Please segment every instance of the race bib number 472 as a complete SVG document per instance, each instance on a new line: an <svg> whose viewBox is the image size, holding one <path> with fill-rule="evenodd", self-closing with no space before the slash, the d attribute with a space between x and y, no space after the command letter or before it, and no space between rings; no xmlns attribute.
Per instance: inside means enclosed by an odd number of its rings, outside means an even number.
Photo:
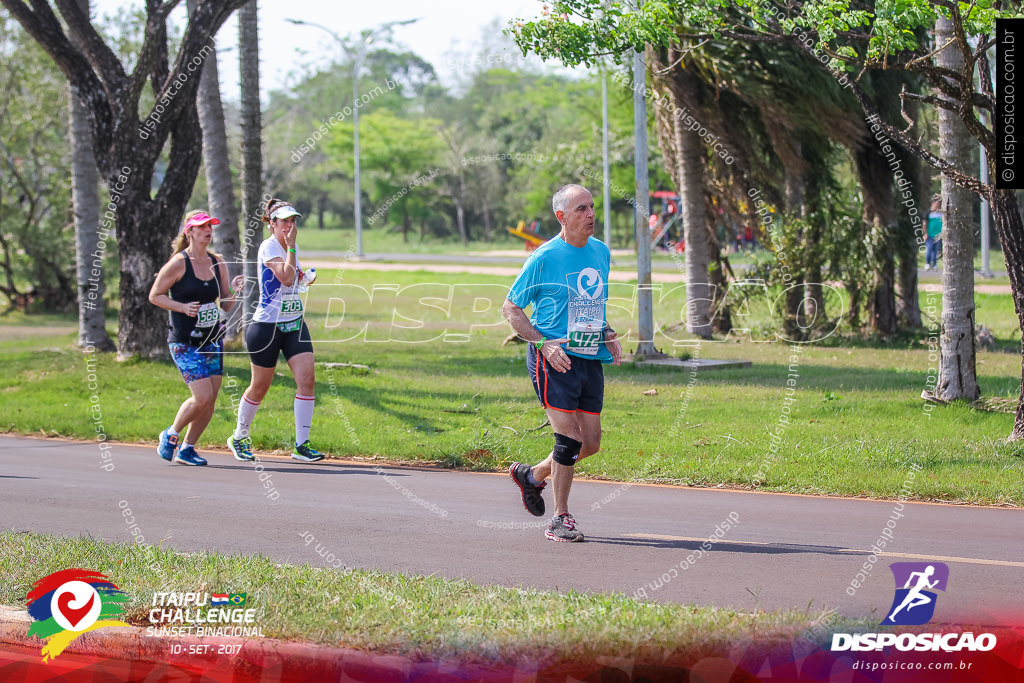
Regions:
<svg viewBox="0 0 1024 683"><path fill-rule="evenodd" d="M575 353L587 355L596 355L601 341L602 331L570 331L568 336L569 340L567 348Z"/></svg>

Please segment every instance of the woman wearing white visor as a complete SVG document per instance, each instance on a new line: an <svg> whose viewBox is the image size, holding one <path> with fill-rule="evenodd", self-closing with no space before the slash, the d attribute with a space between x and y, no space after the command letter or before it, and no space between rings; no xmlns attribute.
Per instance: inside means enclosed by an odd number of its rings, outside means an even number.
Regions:
<svg viewBox="0 0 1024 683"><path fill-rule="evenodd" d="M283 354L295 378L296 392L294 403L295 443L292 458L304 462L316 462L326 457L310 445L309 435L314 407L315 376L313 347L308 329L303 319L303 303L300 288L311 283L316 273L305 272L300 268L296 250L297 218L302 216L289 203L272 198L267 203L263 220L269 224L272 235L261 244L258 254L260 295L257 307L246 333L246 343L251 363L251 382L240 400L235 432L228 440L228 446L238 460L254 460L249 432L252 421L273 380L279 356Z"/></svg>
<svg viewBox="0 0 1024 683"><path fill-rule="evenodd" d="M229 288L227 267L223 259L210 250L213 226L221 222L202 211L192 211L186 215L182 229L172 244L172 256L158 273L149 295L150 302L169 311L168 345L173 359L192 394L179 408L173 423L159 435L158 453L166 460L196 466L206 465L207 461L197 454L194 447L212 417L222 378L223 356L223 329L219 308L229 312L236 302L235 291L244 285L244 275L235 276ZM184 441L179 444L181 432L188 433Z"/></svg>

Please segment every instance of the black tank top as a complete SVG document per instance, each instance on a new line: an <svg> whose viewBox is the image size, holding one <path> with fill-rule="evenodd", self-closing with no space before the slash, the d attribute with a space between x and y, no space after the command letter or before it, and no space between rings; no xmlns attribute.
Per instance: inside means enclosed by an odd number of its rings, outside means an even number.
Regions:
<svg viewBox="0 0 1024 683"><path fill-rule="evenodd" d="M196 276L189 257L184 251L185 274L170 287L169 294L174 301L183 303L198 302L206 305L195 318L175 311L169 311L169 323L168 342L186 344L198 347L219 339L222 333L222 325L219 319L219 308L215 303L220 293L219 271L217 258L211 254L214 276L211 280L201 280Z"/></svg>

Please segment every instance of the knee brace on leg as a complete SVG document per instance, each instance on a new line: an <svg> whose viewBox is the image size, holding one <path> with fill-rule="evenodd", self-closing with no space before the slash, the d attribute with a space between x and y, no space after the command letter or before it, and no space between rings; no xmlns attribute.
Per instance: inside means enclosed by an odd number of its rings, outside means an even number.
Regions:
<svg viewBox="0 0 1024 683"><path fill-rule="evenodd" d="M561 465L568 466L574 466L581 449L582 443L568 436L556 433L555 435L555 445L553 451L553 461Z"/></svg>

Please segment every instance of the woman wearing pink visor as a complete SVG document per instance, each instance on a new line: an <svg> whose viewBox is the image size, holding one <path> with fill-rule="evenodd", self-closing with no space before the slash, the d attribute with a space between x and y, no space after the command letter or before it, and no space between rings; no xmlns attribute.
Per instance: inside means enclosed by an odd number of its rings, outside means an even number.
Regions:
<svg viewBox="0 0 1024 683"><path fill-rule="evenodd" d="M169 311L168 345L173 359L192 395L180 405L173 423L159 435L158 453L166 460L196 466L206 465L207 461L197 454L194 447L212 417L222 378L223 356L223 326L219 309L230 311L236 302L235 291L244 286L244 275L237 275L228 286L228 270L222 258L210 250L213 226L220 224L219 220L202 211L192 211L186 214L182 230L172 243L172 256L158 273L149 295L150 302Z"/></svg>

